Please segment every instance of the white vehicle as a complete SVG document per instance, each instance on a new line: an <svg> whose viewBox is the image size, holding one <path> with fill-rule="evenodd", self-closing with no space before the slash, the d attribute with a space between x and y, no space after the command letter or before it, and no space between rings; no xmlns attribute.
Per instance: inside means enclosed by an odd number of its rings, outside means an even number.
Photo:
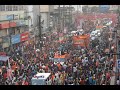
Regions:
<svg viewBox="0 0 120 90"><path fill-rule="evenodd" d="M108 26L112 24L112 21L111 21L106 24Z"/></svg>
<svg viewBox="0 0 120 90"><path fill-rule="evenodd" d="M52 73L39 73L37 74L31 79L32 85L46 85L47 81L51 74Z"/></svg>
<svg viewBox="0 0 120 90"><path fill-rule="evenodd" d="M71 36L72 36L78 32L76 31L71 31Z"/></svg>
<svg viewBox="0 0 120 90"><path fill-rule="evenodd" d="M90 37L96 37L97 35L97 31L92 31L90 35Z"/></svg>
<svg viewBox="0 0 120 90"><path fill-rule="evenodd" d="M80 34L78 35L80 35L84 34L84 30L82 29L76 31Z"/></svg>
<svg viewBox="0 0 120 90"><path fill-rule="evenodd" d="M99 30L94 30L96 31L98 36L102 35L101 34L101 31Z"/></svg>

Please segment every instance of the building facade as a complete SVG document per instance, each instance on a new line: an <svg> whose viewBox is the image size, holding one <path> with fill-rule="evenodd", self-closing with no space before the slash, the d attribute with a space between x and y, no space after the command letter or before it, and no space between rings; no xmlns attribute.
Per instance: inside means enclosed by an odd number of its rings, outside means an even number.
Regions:
<svg viewBox="0 0 120 90"><path fill-rule="evenodd" d="M41 15L41 19L42 25L43 29L42 27L42 32L44 32L49 28L50 24L50 15L54 10L54 5L33 5L33 18L34 16L33 21L33 25L34 27L38 26L38 16Z"/></svg>
<svg viewBox="0 0 120 90"><path fill-rule="evenodd" d="M27 7L27 5L0 5L0 51L7 51L11 49L12 46L14 49L14 46L27 40L28 39L28 36L24 36L28 34L29 30L29 26L28 28L29 25L28 18L25 17L27 17L25 11L26 13ZM26 39L22 37L26 37L27 39ZM27 34L23 34L26 33L27 33Z"/></svg>

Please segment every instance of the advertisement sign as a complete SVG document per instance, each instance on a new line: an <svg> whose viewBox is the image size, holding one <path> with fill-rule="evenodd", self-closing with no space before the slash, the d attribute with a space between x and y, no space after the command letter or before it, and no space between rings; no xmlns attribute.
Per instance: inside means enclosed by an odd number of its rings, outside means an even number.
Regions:
<svg viewBox="0 0 120 90"><path fill-rule="evenodd" d="M24 32L26 33L22 33L20 36L20 41L22 41L20 42L25 41L29 39L29 32Z"/></svg>
<svg viewBox="0 0 120 90"><path fill-rule="evenodd" d="M16 22L10 22L10 27L16 27Z"/></svg>
<svg viewBox="0 0 120 90"><path fill-rule="evenodd" d="M27 23L23 20L20 21L16 23L18 27L19 26L22 26L26 24Z"/></svg>
<svg viewBox="0 0 120 90"><path fill-rule="evenodd" d="M14 16L14 20L18 20L19 19L19 15L17 14L15 15Z"/></svg>
<svg viewBox="0 0 120 90"><path fill-rule="evenodd" d="M11 15L7 15L6 18L8 20L13 20L14 18L13 19L14 15L13 14Z"/></svg>
<svg viewBox="0 0 120 90"><path fill-rule="evenodd" d="M9 23L4 23L0 24L0 29L10 28L9 27Z"/></svg>
<svg viewBox="0 0 120 90"><path fill-rule="evenodd" d="M12 44L15 44L20 42L20 34L16 34L18 35L13 35L11 39Z"/></svg>

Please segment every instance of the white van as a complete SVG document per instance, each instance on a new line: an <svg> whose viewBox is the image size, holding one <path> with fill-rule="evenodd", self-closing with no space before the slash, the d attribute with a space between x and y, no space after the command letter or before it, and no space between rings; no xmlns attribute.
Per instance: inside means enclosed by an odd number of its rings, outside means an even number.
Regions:
<svg viewBox="0 0 120 90"><path fill-rule="evenodd" d="M39 73L37 74L31 79L32 85L46 85L46 82L49 77L50 77L51 73Z"/></svg>

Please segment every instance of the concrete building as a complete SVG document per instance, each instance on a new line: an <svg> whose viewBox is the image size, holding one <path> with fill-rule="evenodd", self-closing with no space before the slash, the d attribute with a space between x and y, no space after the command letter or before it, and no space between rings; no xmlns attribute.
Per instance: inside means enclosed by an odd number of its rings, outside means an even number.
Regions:
<svg viewBox="0 0 120 90"><path fill-rule="evenodd" d="M34 27L38 26L38 15L41 15L41 22L43 22L42 27L43 25L42 31L44 32L50 25L50 15L54 10L54 5L33 5L33 18L34 16L33 21L33 25Z"/></svg>
<svg viewBox="0 0 120 90"><path fill-rule="evenodd" d="M15 45L20 43L24 41L25 40L20 41L20 38L22 37L22 33L27 32L25 31L29 31L28 23L29 25L28 19L25 12L27 11L27 5L0 5L0 51L6 50L8 51L12 45L14 47ZM15 38L15 36L19 36L19 38ZM18 39L17 41L13 41L17 39ZM21 34L21 37L20 36Z"/></svg>

